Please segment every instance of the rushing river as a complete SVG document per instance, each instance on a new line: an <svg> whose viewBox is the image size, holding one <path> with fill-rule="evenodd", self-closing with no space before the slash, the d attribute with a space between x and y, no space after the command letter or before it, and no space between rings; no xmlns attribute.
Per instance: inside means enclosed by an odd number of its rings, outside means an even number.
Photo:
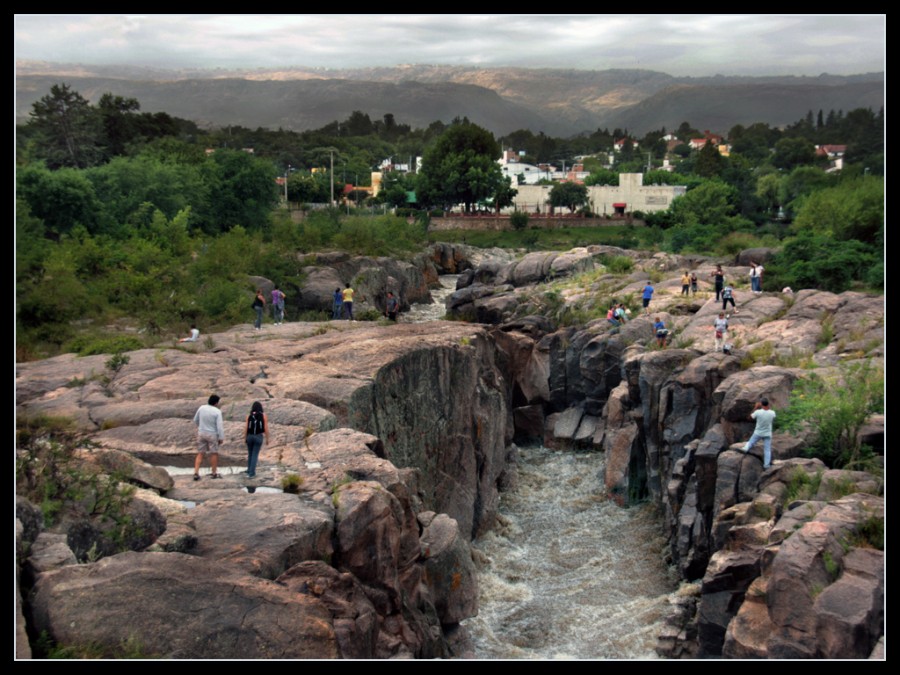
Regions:
<svg viewBox="0 0 900 675"><path fill-rule="evenodd" d="M554 452L540 447L520 449L518 488L502 494L499 527L475 543L479 564L479 615L465 622L475 645L477 659L657 659L654 649L668 606L667 597L674 589L662 558L663 542L659 520L649 505L624 510L605 499L602 480L603 453Z"/></svg>
<svg viewBox="0 0 900 675"><path fill-rule="evenodd" d="M442 319L446 313L445 302L446 298L455 291L458 275L443 275L439 276L440 288L430 290L434 303L424 304L413 304L408 312L401 314L401 320L405 322L418 323Z"/></svg>

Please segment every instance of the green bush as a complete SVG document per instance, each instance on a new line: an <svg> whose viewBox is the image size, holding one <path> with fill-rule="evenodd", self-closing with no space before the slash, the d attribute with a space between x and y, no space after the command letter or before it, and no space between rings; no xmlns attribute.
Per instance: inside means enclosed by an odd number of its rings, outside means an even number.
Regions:
<svg viewBox="0 0 900 675"><path fill-rule="evenodd" d="M133 351L145 348L142 340L134 336L107 336L99 337L83 335L73 339L66 345L67 351L75 352L80 356L84 356L104 354L119 354L126 351Z"/></svg>
<svg viewBox="0 0 900 675"><path fill-rule="evenodd" d="M634 268L634 262L629 256L615 256L604 259L603 263L610 272L617 274L627 274L632 272Z"/></svg>
<svg viewBox="0 0 900 675"><path fill-rule="evenodd" d="M808 454L818 457L832 468L861 468L865 466L869 450L860 444L858 434L869 415L884 412L884 374L882 370L868 362L859 364L843 365L837 374L823 378L814 372L796 382L792 391L788 408L780 414L780 420L785 429L790 431L808 425L814 435L813 442L807 450Z"/></svg>
<svg viewBox="0 0 900 675"><path fill-rule="evenodd" d="M511 227L515 230L523 230L527 227L529 220L529 216L527 212L521 211L516 211L510 215L510 221Z"/></svg>
<svg viewBox="0 0 900 675"><path fill-rule="evenodd" d="M299 494L300 489L304 482L303 478L296 474L290 473L282 477L281 484L283 492L293 494Z"/></svg>
<svg viewBox="0 0 900 675"><path fill-rule="evenodd" d="M828 235L806 232L787 242L766 268L767 284L774 288L789 286L796 291L805 288L814 288L840 293L850 289L856 284L867 283L876 287L883 287L883 264L881 250L875 246L854 240L838 241Z"/></svg>
<svg viewBox="0 0 900 675"><path fill-rule="evenodd" d="M214 278L203 285L197 292L196 303L200 310L210 323L236 323L247 320L252 316L251 303L252 305L251 295L247 291L245 285L225 278Z"/></svg>
<svg viewBox="0 0 900 675"><path fill-rule="evenodd" d="M135 490L122 481L120 476L109 476L99 472L93 466L84 464L76 457L76 451L83 443L71 422L60 418L38 417L29 418L21 417L17 419L16 456L16 493L41 507L46 527L57 523L65 513L72 512L80 516L86 516L104 526L99 542L95 541L94 555L118 552L127 549L125 542L142 534L126 512ZM79 558L87 553L81 550Z"/></svg>

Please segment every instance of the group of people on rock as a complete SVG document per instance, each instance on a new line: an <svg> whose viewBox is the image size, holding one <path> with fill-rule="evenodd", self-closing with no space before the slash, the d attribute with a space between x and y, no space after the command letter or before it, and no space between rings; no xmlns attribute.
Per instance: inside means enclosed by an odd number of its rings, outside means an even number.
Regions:
<svg viewBox="0 0 900 675"><path fill-rule="evenodd" d="M731 348L727 341L728 319L730 315L726 313L730 304L734 314L739 313L735 301L735 294L733 286L726 282L725 274L721 265L717 265L715 270L708 275L713 279L716 294L715 301L722 301L722 310L713 323L715 334L715 350L729 352ZM605 319L616 329L628 320L627 311L623 303L618 303L614 301L608 311ZM764 266L751 260L749 274L752 293L761 295ZM697 293L698 285L697 273L685 270L681 278L681 295L686 296ZM661 348L666 346L669 334L663 321L657 315L654 322L654 329L658 344ZM642 291L642 302L644 314L649 316L649 306L655 291L652 281L648 281ZM791 289L786 289L782 292L792 293Z"/></svg>
<svg viewBox="0 0 900 675"><path fill-rule="evenodd" d="M333 321L345 318L349 320L354 320L353 315L353 304L355 292L348 282L344 289L336 288L333 295L332 316ZM389 319L396 322L398 318L400 309L399 301L392 291L387 291L385 301L385 308L382 314Z"/></svg>
<svg viewBox="0 0 900 675"><path fill-rule="evenodd" d="M354 320L353 311L355 291L348 282L343 289L336 288L333 295L331 319L336 320L344 319ZM280 325L284 322L285 300L286 296L276 284L271 294L271 302L273 309L273 316L275 325ZM400 313L400 304L398 299L392 291L387 291L383 315L393 321L397 321ZM257 289L252 307L256 313L254 328L260 331L266 306L266 300L262 289Z"/></svg>

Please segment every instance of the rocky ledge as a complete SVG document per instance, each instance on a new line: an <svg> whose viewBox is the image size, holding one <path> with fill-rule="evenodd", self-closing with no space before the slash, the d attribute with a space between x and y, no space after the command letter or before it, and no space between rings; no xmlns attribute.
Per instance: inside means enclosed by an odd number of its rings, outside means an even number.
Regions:
<svg viewBox="0 0 900 675"><path fill-rule="evenodd" d="M110 384L99 379L108 357L62 357L17 366L17 414L25 419L40 415L71 418L91 440L91 447L77 452L78 462L125 477L138 488L129 508L140 521L146 539L128 544L135 552L112 554L111 533L87 518L68 518L50 531L42 531L40 510L19 499L19 545L23 584L30 589L24 611L32 638L44 633L60 645L100 645L107 655L137 641L144 654L172 658L333 658L443 657L468 652L459 622L477 612L476 579L468 542L494 522L499 486L510 479L511 434L505 379L496 365L493 344L481 327L455 323L381 325L336 322L269 326L258 332L244 326L214 336L215 345L136 351ZM224 479L192 481L189 469L172 477L153 464L188 467L194 455L193 412L212 392L221 395L226 439L220 459ZM236 473L246 464L243 424L252 402L262 401L271 424L271 445L264 446L256 479ZM298 495L281 492L282 479L291 474L299 485Z"/></svg>

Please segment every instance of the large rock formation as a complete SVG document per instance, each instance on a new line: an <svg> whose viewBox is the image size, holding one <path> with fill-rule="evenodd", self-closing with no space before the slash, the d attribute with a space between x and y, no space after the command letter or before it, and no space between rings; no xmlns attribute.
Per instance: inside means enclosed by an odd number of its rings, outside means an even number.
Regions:
<svg viewBox="0 0 900 675"><path fill-rule="evenodd" d="M492 524L513 450L508 384L497 365L495 345L483 329L459 323L377 326L370 324L293 324L253 331L242 327L216 336L214 349L134 351L112 386L100 392L91 377L104 369L103 357L81 361L67 357L17 367L19 415L69 415L93 440L95 448L78 452L73 460L92 471L108 471L141 487L129 506L132 520L152 512L160 526L140 528L147 540L125 542L123 546L144 552L114 554L116 549L91 547L101 536L87 524L60 524L61 534L26 535L39 543L23 547L24 583L34 586L34 603L24 607L32 637L44 632L59 645L99 645L111 657L136 644L144 654L168 657L443 657L454 653L444 634L458 635L457 624L477 611L475 574L468 542ZM188 467L194 456L193 412L213 391L221 395L226 437L219 461L226 479L191 481L189 472L174 478L138 459ZM262 400L271 424L271 444L263 448L258 480L241 479L226 467L245 463L244 420L252 400ZM279 604L290 610L280 630L264 636L262 627ZM288 473L299 477L300 496L269 493ZM228 599L198 604L199 598L230 588ZM182 613L195 615L189 626L179 619ZM154 603L132 600L146 592ZM167 603L175 620L163 621Z"/></svg>
<svg viewBox="0 0 900 675"><path fill-rule="evenodd" d="M253 644L245 654L370 657L440 657L458 653L459 622L478 611L469 540L492 526L500 488L514 482L515 438L605 452L605 492L620 504L648 498L660 506L672 565L686 582L658 650L669 657L810 658L868 657L883 635L883 482L869 472L828 470L819 460L803 457L808 433L775 433L772 468L762 468L762 446L741 452L754 427L748 415L762 395L782 411L804 367L883 356L883 300L856 293L838 295L810 290L791 296L737 290L739 313L730 316L731 355L713 351L712 320L720 311L703 272L698 296L680 296L679 271L706 262L660 254L650 258L597 246L556 254L475 258L466 247L436 245L430 258L434 272L463 271L449 310L494 325L491 330L455 322L377 326L339 322L234 329L215 337L215 347L136 351L112 385L100 386L106 357L61 357L17 366L17 414L68 416L98 444L79 457L96 471L115 471L139 486L134 514L149 523L147 541L129 543L145 552L111 555L83 566L94 531L83 525L68 532L41 532L40 519L25 502L18 509L17 533L24 591L34 587L34 605L25 602L32 637L42 630L59 643L99 643L113 655L135 637L122 626L84 627L75 616L79 604L91 608L95 596L129 617L142 609L122 602L117 579L131 568L151 593L150 568L169 569L185 599L201 592L186 581L193 571L237 585L236 597L213 606L220 612L244 612L249 597L266 606L285 601L297 644L255 636L256 624L219 616L193 652L173 636L170 650L153 606L133 625L157 632L141 646L149 655L208 656L229 633ZM252 401L262 400L272 425L272 444L263 447L258 479L193 480L177 474L173 485L139 459L188 467L193 456L193 412L213 391L221 395L227 439L221 455L224 466L244 464L243 422ZM388 287L418 288L415 273L335 253L306 261L310 306L327 301L339 281L351 280L367 299ZM648 277L666 273L647 314L614 328L603 318L561 327L573 309L595 311L611 297L635 300ZM635 271L617 275L602 268L605 255L631 257ZM860 433L883 454L883 417L875 417ZM671 328L672 345L659 349L651 326L657 315ZM265 493L284 478L300 482L299 496ZM745 269L726 267L728 278L744 278ZM583 278L589 288L572 288L572 278Z"/></svg>

